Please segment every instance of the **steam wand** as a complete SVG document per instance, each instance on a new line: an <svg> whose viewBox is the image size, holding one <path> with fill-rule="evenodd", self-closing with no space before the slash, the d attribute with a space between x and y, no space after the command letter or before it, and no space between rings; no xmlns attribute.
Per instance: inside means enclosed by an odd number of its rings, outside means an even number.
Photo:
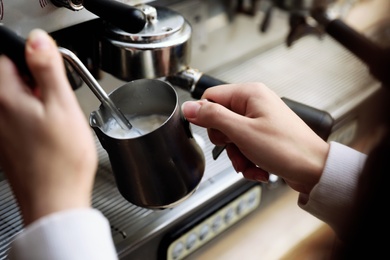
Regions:
<svg viewBox="0 0 390 260"><path fill-rule="evenodd" d="M115 105L113 102L94 78L88 70L73 52L64 48L60 47L58 48L62 55L79 73L79 74L97 97L110 112L119 125L126 130L132 129L132 125L130 123L120 110ZM8 56L17 66L21 75L30 87L34 89L35 81L27 65L25 58L25 40L14 32L0 23L0 54L2 53Z"/></svg>
<svg viewBox="0 0 390 260"><path fill-rule="evenodd" d="M131 124L116 105L112 101L104 90L99 84L89 71L78 58L74 53L67 49L62 47L58 47L58 49L62 55L64 59L66 59L78 73L96 96L106 108L108 108L111 114L122 128L126 130L131 130L133 126Z"/></svg>
<svg viewBox="0 0 390 260"><path fill-rule="evenodd" d="M109 0L52 0L51 2L56 6L60 7L64 7L73 11L78 11L84 8L104 20L112 24L121 29L130 33L137 33L141 31L145 26L147 22L145 13L141 10L128 4L117 1Z"/></svg>

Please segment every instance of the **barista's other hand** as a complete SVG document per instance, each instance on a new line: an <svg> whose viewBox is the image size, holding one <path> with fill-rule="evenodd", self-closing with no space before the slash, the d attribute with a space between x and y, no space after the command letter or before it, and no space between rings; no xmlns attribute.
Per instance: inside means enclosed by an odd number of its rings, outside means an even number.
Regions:
<svg viewBox="0 0 390 260"><path fill-rule="evenodd" d="M184 115L191 123L207 128L210 140L217 145L227 145L226 150L235 170L243 173L244 177L251 180L266 181L268 176L267 172L275 174L281 177L294 189L300 192L308 193L318 181L322 173L329 148L329 145L313 132L272 90L260 83L247 83L243 84L232 84L217 86L207 89L199 101L188 101L183 104L182 108Z"/></svg>
<svg viewBox="0 0 390 260"><path fill-rule="evenodd" d="M0 164L12 188L20 207L25 225L41 217L57 211L75 208L90 207L93 182L97 166L97 155L92 133L90 128L66 76L62 58L53 39L48 34L41 30L33 30L27 40L25 53L27 63L32 73L36 83L35 91L31 91L19 75L16 66L6 57L0 55Z"/></svg>

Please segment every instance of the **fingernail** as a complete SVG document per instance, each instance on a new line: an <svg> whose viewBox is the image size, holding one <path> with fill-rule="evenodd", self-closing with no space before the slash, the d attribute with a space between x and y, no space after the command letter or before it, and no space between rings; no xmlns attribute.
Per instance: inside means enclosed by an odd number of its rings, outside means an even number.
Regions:
<svg viewBox="0 0 390 260"><path fill-rule="evenodd" d="M34 50L45 50L50 48L50 42L48 38L49 37L47 33L44 31L40 29L35 29L31 31L28 37L28 47L33 49Z"/></svg>
<svg viewBox="0 0 390 260"><path fill-rule="evenodd" d="M255 177L255 178L258 182L267 183L268 183L268 176L267 176L260 174Z"/></svg>
<svg viewBox="0 0 390 260"><path fill-rule="evenodd" d="M187 101L182 104L182 109L183 113L186 118L196 118L199 110L201 106L198 102L194 101Z"/></svg>
<svg viewBox="0 0 390 260"><path fill-rule="evenodd" d="M236 173L240 173L240 172L237 167L237 164L235 160L231 159L231 162L233 167L236 172Z"/></svg>

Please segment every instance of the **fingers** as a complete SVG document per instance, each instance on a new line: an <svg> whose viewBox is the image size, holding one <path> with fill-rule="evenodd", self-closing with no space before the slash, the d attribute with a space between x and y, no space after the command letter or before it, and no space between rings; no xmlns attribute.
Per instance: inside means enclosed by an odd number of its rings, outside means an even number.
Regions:
<svg viewBox="0 0 390 260"><path fill-rule="evenodd" d="M256 181L264 183L268 183L269 179L269 173L266 171L252 164L252 165L247 167L242 173L245 179L250 180Z"/></svg>
<svg viewBox="0 0 390 260"><path fill-rule="evenodd" d="M284 104L278 95L261 83L245 83L243 84L232 84L216 86L206 90L202 97L203 99L199 101L188 101L183 104L182 108L184 115L190 122L206 128L211 128L219 130L229 137L233 137L234 133L242 133L243 126L247 126L251 124L251 119L258 118L264 118L264 114L277 104L277 106ZM209 103L207 100L213 100Z"/></svg>
<svg viewBox="0 0 390 260"><path fill-rule="evenodd" d="M217 145L223 146L227 144L232 142L228 136L227 136L222 132L216 129L208 128L207 130L209 138L211 142Z"/></svg>
<svg viewBox="0 0 390 260"><path fill-rule="evenodd" d="M42 100L44 101L54 97L60 98L67 93L68 86L64 87L68 82L66 75L62 57L58 50L57 46L53 39L45 32L39 29L31 31L26 42L26 60L37 85L40 89L39 90ZM64 97L65 101L66 97Z"/></svg>
<svg viewBox="0 0 390 260"><path fill-rule="evenodd" d="M278 98L275 93L263 84L259 82L248 82L250 83L235 84L231 84L221 85L209 88L203 93L202 99L212 100L212 101L232 110L240 114L245 115L247 107L247 103L253 98L258 98L264 100L266 96L269 98L271 93L273 96Z"/></svg>
<svg viewBox="0 0 390 260"><path fill-rule="evenodd" d="M269 173L266 171L260 168L245 157L237 147L237 146L233 144L229 144L226 148L227 153L229 157L236 172L241 172L246 179L251 180L262 182L268 182L269 177Z"/></svg>

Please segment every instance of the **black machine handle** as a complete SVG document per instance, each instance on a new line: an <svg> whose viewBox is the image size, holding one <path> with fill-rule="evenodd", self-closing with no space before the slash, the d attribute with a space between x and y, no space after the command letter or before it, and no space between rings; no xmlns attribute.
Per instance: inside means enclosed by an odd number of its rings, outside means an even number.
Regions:
<svg viewBox="0 0 390 260"><path fill-rule="evenodd" d="M31 72L27 65L25 56L25 52L26 40L15 32L0 23L0 54L3 54L10 58L15 64L18 69L20 75L27 84L29 86L33 89L35 86L35 81ZM68 61L64 59L64 63L67 74L67 77L74 91L83 83L80 78L79 74L75 75L74 68Z"/></svg>
<svg viewBox="0 0 390 260"><path fill-rule="evenodd" d="M54 5L60 7L65 7L73 11L82 9L83 7L103 20L108 22L117 27L129 33L137 33L141 31L145 26L147 22L146 16L144 12L137 8L121 2L114 0L50 0Z"/></svg>
<svg viewBox="0 0 390 260"><path fill-rule="evenodd" d="M294 111L312 130L324 140L327 140L331 132L334 123L334 119L332 117L328 112L321 110L315 108L292 100L284 97L282 99L290 109ZM195 84L195 88L191 92L193 98L200 99L206 89L217 85L228 84L225 82L217 79L211 76L203 74L199 79L199 81Z"/></svg>
<svg viewBox="0 0 390 260"><path fill-rule="evenodd" d="M83 0L83 6L89 11L93 13L101 18L122 29L129 33L138 33L145 27L146 23L146 16L141 10L127 4L118 1L110 0Z"/></svg>
<svg viewBox="0 0 390 260"><path fill-rule="evenodd" d="M200 99L203 94L205 90L211 87L219 85L227 84L228 83L223 81L206 74L202 74L197 82L196 84L195 82L195 86L191 92L191 96L196 99Z"/></svg>
<svg viewBox="0 0 390 260"><path fill-rule="evenodd" d="M390 86L390 73L387 71L390 66L390 49L386 49L382 48L360 33L355 30L339 19L335 19L331 20L323 11L318 13L314 13L313 16L318 22L324 26L325 30L328 34L365 63L370 70L370 72L375 78L383 83L387 86Z"/></svg>
<svg viewBox="0 0 390 260"><path fill-rule="evenodd" d="M332 128L334 123L334 119L332 117L328 112L300 103L284 97L282 99L290 109L296 113L316 134L326 141L331 133Z"/></svg>
<svg viewBox="0 0 390 260"><path fill-rule="evenodd" d="M16 65L21 75L28 84L29 86L33 86L34 82L33 77L27 65L25 57L25 49L26 41L22 37L18 35L13 31L1 24L0 25L0 54L3 54L10 58Z"/></svg>

